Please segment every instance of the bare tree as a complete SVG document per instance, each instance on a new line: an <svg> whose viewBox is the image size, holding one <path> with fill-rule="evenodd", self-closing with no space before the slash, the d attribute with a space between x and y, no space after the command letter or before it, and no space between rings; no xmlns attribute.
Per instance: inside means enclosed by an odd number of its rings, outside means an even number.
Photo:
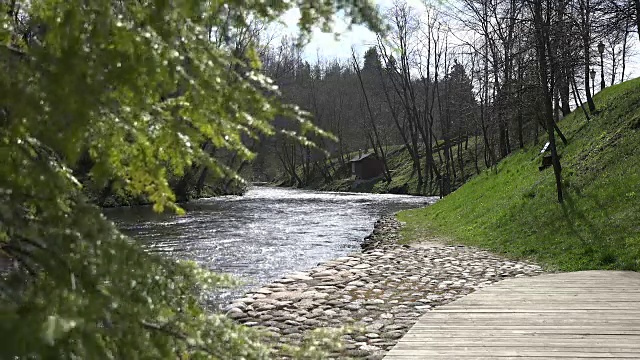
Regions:
<svg viewBox="0 0 640 360"><path fill-rule="evenodd" d="M545 17L543 11L542 0L533 0L533 19L536 36L536 48L538 56L540 86L542 94L542 98L545 121L549 142L549 146L552 156L553 167L556 183L557 197L559 202L562 203L564 199L562 187L561 166L556 146L555 135L554 122L553 118L552 91L549 87L548 62L549 62L548 53L548 44L550 24L550 14L551 10L547 8L547 13Z"/></svg>
<svg viewBox="0 0 640 360"><path fill-rule="evenodd" d="M375 153L379 155L383 163L385 179L389 182L391 181L391 176L384 148L376 123L363 80L362 75L354 49L352 47L352 55L353 67L357 75L366 105L372 131L372 135L370 135L370 140Z"/></svg>

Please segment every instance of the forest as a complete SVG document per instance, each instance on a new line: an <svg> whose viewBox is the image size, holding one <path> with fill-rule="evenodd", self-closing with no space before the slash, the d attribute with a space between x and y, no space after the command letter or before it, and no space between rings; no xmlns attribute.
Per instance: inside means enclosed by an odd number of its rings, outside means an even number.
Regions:
<svg viewBox="0 0 640 360"><path fill-rule="evenodd" d="M317 138L318 148L299 144L285 135L275 137L256 145L258 157L252 164L252 178L268 182L280 178L285 184L306 187L320 179L324 184L349 175L348 161L353 154L363 150L374 152L385 164L384 181L391 182L394 176L406 176L392 171L388 156L400 146L411 169L412 192L419 194L440 194L443 179L451 183L451 191L483 169L492 167L515 150L540 140L540 134L547 132L553 153L556 139L565 143L567 139L555 124L577 107L587 114L598 113L591 97L603 88L629 79L629 63L637 52L638 37L635 4L627 1L553 1L539 2L465 0L444 5L428 4L423 8L413 7L402 1L395 1L383 14L388 24L387 32L363 54L353 53L352 59L305 59L293 39L279 38L265 40L260 54L264 70L280 88L284 99L310 112L316 125L336 136L337 140ZM256 25L254 39L264 39L262 28ZM560 164L555 164L556 172L560 172ZM293 125L283 122L284 129Z"/></svg>

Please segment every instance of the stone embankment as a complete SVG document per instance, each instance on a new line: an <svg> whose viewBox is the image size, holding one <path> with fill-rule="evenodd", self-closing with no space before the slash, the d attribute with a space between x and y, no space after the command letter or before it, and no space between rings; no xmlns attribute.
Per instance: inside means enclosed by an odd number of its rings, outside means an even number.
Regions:
<svg viewBox="0 0 640 360"><path fill-rule="evenodd" d="M542 273L542 269L535 264L509 260L491 253L473 248L432 243L415 246L401 245L397 243L400 225L394 217L378 220L373 233L363 241L363 252L329 261L305 272L295 273L247 294L244 298L233 301L228 314L238 321L250 326L262 326L279 335L281 341L297 341L304 331L322 327L337 327L350 324L367 329L363 332L345 336L346 344L344 355L358 358L379 359L404 335L423 313L468 294L478 288L489 285L509 277L532 276Z"/></svg>

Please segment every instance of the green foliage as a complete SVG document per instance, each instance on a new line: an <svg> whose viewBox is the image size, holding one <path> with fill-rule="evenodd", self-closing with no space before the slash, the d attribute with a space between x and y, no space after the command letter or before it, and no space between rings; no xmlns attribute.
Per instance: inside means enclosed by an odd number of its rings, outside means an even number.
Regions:
<svg viewBox="0 0 640 360"><path fill-rule="evenodd" d="M541 161L540 146L532 147L515 153L499 163L497 173L486 171L438 203L425 209L406 211L399 214L399 219L408 223L404 235L407 240L416 241L426 237L443 236L453 241L487 248L520 258L532 258L553 268L568 271L592 269L611 269L640 270L640 207L637 194L640 181L640 147L640 128L638 120L640 116L640 78L605 89L594 97L599 112L588 122L579 108L559 123L570 143L566 146L560 145L563 169L563 182L566 200L562 205L555 201L555 185L552 170L537 171Z"/></svg>
<svg viewBox="0 0 640 360"><path fill-rule="evenodd" d="M83 195L82 188L71 169L86 151L94 164L87 175L94 184L114 182L117 189L152 200L155 209L181 211L169 186L168 173L179 176L194 163L206 164L216 178L238 176L202 149L205 142L245 160L254 157L242 140L275 133L271 122L275 116L287 116L300 122L300 132L289 134L305 144L308 132L323 133L308 121L308 115L293 106L281 104L271 80L260 74L260 65L252 43L244 52L233 51L233 38L252 21L272 21L293 6L301 9L300 27L306 37L315 23L327 27L334 12L342 10L356 23L365 22L376 30L381 26L370 4L353 1L273 1L165 1L35 0L0 3L0 259L16 263L15 269L0 278L0 358L152 359L165 358L269 358L273 352L261 332L240 326L223 316L207 313L201 305L200 293L214 287L234 285L227 276L211 274L190 263L177 263L142 251L135 243L121 235ZM306 347L299 353L319 356L328 350Z"/></svg>

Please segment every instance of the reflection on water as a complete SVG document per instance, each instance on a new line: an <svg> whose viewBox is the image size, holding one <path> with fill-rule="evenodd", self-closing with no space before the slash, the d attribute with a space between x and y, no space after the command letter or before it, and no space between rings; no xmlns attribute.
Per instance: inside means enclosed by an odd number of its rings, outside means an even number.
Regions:
<svg viewBox="0 0 640 360"><path fill-rule="evenodd" d="M185 205L187 215L156 214L148 207L117 208L108 210L107 215L126 233L141 242L148 250L186 259L195 260L203 266L215 271L235 274L243 279L247 285L243 288L217 295L216 303L239 295L249 288L272 281L286 274L311 268L321 262L358 250L362 240L372 229L375 220L382 215L435 202L435 198L393 195L320 192L266 187L254 187L244 196L233 196L198 200Z"/></svg>

